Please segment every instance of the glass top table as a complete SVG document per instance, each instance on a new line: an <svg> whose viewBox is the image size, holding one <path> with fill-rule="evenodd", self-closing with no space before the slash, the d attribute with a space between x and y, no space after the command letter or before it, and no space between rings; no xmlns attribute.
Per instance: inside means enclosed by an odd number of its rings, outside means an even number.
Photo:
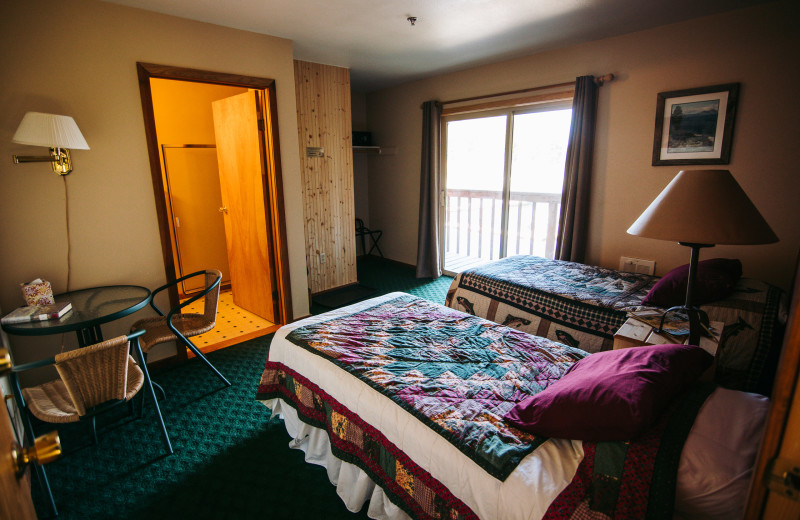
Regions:
<svg viewBox="0 0 800 520"><path fill-rule="evenodd" d="M151 291L144 287L132 285L114 285L76 290L54 296L56 302L72 302L72 309L58 319L8 324L3 324L2 328L9 334L31 336L54 334L75 331L80 346L86 346L103 340L100 325L124 317L145 307L151 299Z"/></svg>

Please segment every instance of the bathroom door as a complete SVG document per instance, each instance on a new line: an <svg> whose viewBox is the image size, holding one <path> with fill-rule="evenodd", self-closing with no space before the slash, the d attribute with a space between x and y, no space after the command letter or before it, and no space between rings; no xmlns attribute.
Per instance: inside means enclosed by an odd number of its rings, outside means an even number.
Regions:
<svg viewBox="0 0 800 520"><path fill-rule="evenodd" d="M275 323L275 296L273 274L271 267L272 247L267 219L266 200L265 143L263 131L263 112L257 90L212 102L227 249L234 304Z"/></svg>
<svg viewBox="0 0 800 520"><path fill-rule="evenodd" d="M220 210L222 205L215 145L162 145L173 230L180 276L207 269L218 269L222 274L222 283L228 283L230 278L228 264L223 216ZM202 277L194 277L181 283L183 294L190 294L204 288L206 280Z"/></svg>

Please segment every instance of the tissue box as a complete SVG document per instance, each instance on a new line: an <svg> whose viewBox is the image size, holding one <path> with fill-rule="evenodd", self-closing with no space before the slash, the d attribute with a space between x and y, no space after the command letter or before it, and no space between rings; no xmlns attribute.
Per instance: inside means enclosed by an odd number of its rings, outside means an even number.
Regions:
<svg viewBox="0 0 800 520"><path fill-rule="evenodd" d="M26 284L21 284L22 292L27 306L36 305L50 305L55 303L52 290L51 285L47 280L38 279Z"/></svg>

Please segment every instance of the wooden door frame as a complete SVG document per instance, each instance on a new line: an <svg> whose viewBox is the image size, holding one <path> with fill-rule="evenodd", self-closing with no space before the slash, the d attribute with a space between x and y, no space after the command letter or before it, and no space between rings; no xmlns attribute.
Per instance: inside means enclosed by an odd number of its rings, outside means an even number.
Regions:
<svg viewBox="0 0 800 520"><path fill-rule="evenodd" d="M265 122L265 148L272 151L271 157L264 158L266 177L264 189L265 207L267 211L268 230L272 235L274 247L272 257L274 263L278 305L276 315L277 324L282 325L293 321L292 304L290 287L285 211L277 118L276 82L272 79L208 71L188 68L137 62L137 70L153 187L166 279L171 281L177 278L165 199L155 122L155 118L150 79L157 78L258 89L266 93L269 109ZM172 286L169 290L170 306L176 305L179 300L177 288ZM186 358L185 349L178 349L178 358Z"/></svg>
<svg viewBox="0 0 800 520"><path fill-rule="evenodd" d="M792 401L800 375L800 262L798 262L792 286L791 303L787 328L782 345L782 349L770 400L771 402L759 451L756 461L744 518L751 520L761 519L767 502L768 491L766 484L771 463L779 454L791 409L800 405Z"/></svg>

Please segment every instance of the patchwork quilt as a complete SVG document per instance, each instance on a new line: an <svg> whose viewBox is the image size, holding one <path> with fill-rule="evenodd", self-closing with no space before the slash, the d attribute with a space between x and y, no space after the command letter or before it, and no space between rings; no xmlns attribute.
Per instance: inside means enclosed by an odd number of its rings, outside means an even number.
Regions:
<svg viewBox="0 0 800 520"><path fill-rule="evenodd" d="M546 440L506 424L502 418L517 402L542 390L562 376L572 364L587 355L584 351L539 338L411 296L405 295L356 313L296 329L287 336L288 341L327 359L386 396L436 431L494 477L504 481L521 459Z"/></svg>

